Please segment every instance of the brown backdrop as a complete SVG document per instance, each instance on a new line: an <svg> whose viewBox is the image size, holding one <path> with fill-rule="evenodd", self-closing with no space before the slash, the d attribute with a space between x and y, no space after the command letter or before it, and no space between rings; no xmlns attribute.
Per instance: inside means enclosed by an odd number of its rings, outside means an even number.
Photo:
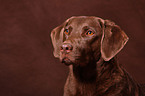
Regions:
<svg viewBox="0 0 145 96"><path fill-rule="evenodd" d="M62 96L63 91L63 87L68 72L68 68L64 65L58 62L60 61L54 58L52 53L53 49L51 44L50 35L51 30L62 23L66 19L72 16L81 15L89 15L98 16L105 19L109 19L115 22L127 33L130 38L129 42L127 44L118 56L120 61L132 76L137 81L141 83L145 83L145 21L145 0L0 0L0 96Z"/></svg>

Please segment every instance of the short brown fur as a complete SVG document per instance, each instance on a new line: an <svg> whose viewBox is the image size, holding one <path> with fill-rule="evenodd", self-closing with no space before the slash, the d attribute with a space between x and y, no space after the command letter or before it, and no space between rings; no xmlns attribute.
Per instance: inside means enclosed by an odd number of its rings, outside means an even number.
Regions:
<svg viewBox="0 0 145 96"><path fill-rule="evenodd" d="M125 70L117 61L116 59L116 55L124 46L128 40L128 38L124 31L122 31L120 27L113 22L108 20L104 20L100 18L92 16L79 16L75 17L72 17L67 20L61 25L54 29L51 33L51 37L54 48L54 56L60 59L61 62L69 66L69 72L64 89L64 96L143 96L143 93L141 88L131 77ZM68 32L67 34L65 33ZM90 34L92 35L87 35Z"/></svg>

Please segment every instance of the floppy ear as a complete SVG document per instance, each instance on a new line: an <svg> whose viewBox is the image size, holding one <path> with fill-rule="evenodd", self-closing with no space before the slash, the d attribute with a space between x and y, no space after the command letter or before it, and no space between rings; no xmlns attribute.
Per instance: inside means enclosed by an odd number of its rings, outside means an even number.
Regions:
<svg viewBox="0 0 145 96"><path fill-rule="evenodd" d="M104 20L104 31L102 36L101 45L101 50L102 58L106 61L108 61L114 57L124 46L127 42L129 38L128 37L122 29L121 31L121 28L113 22L108 20Z"/></svg>
<svg viewBox="0 0 145 96"><path fill-rule="evenodd" d="M60 51L59 47L60 47L64 39L64 37L63 30L64 32L63 24L55 28L51 31L51 38L54 49L54 52L53 53L56 58L58 58L60 54L59 51Z"/></svg>
<svg viewBox="0 0 145 96"><path fill-rule="evenodd" d="M53 53L56 58L58 58L60 55L60 47L65 40L66 39L64 35L64 28L68 21L72 18L74 18L72 17L68 19L64 22L64 23L59 26L55 28L51 31L51 38L54 49L54 52Z"/></svg>

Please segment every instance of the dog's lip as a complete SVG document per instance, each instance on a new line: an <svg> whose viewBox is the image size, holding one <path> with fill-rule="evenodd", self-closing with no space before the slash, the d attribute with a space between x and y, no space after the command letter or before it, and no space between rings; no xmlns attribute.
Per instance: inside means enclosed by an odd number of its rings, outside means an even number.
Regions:
<svg viewBox="0 0 145 96"><path fill-rule="evenodd" d="M72 62L69 58L65 57L62 59L61 58L61 63L66 64L64 65L68 65L72 64Z"/></svg>
<svg viewBox="0 0 145 96"><path fill-rule="evenodd" d="M80 58L75 58L75 60L71 60L71 59L67 57L64 57L60 59L61 63L65 64L67 66L71 65L78 66L85 66L87 64L80 62ZM79 55L78 57L80 57Z"/></svg>
<svg viewBox="0 0 145 96"><path fill-rule="evenodd" d="M65 61L71 60L69 59L65 57L65 58L62 59L62 62Z"/></svg>

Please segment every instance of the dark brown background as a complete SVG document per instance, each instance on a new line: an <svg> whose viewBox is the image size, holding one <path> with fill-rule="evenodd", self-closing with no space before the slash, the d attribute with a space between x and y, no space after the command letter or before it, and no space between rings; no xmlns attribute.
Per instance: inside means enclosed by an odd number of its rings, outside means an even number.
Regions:
<svg viewBox="0 0 145 96"><path fill-rule="evenodd" d="M0 0L0 96L62 96L63 91L63 87L68 71L68 67L60 63L59 64L59 60L54 58L52 53L53 49L51 44L50 35L51 30L62 23L66 19L72 16L81 15L89 15L98 16L105 19L109 19L117 23L127 34L131 38L127 44L118 56L120 61L132 76L137 81L141 83L145 83L145 21L145 0L50 0Z"/></svg>

